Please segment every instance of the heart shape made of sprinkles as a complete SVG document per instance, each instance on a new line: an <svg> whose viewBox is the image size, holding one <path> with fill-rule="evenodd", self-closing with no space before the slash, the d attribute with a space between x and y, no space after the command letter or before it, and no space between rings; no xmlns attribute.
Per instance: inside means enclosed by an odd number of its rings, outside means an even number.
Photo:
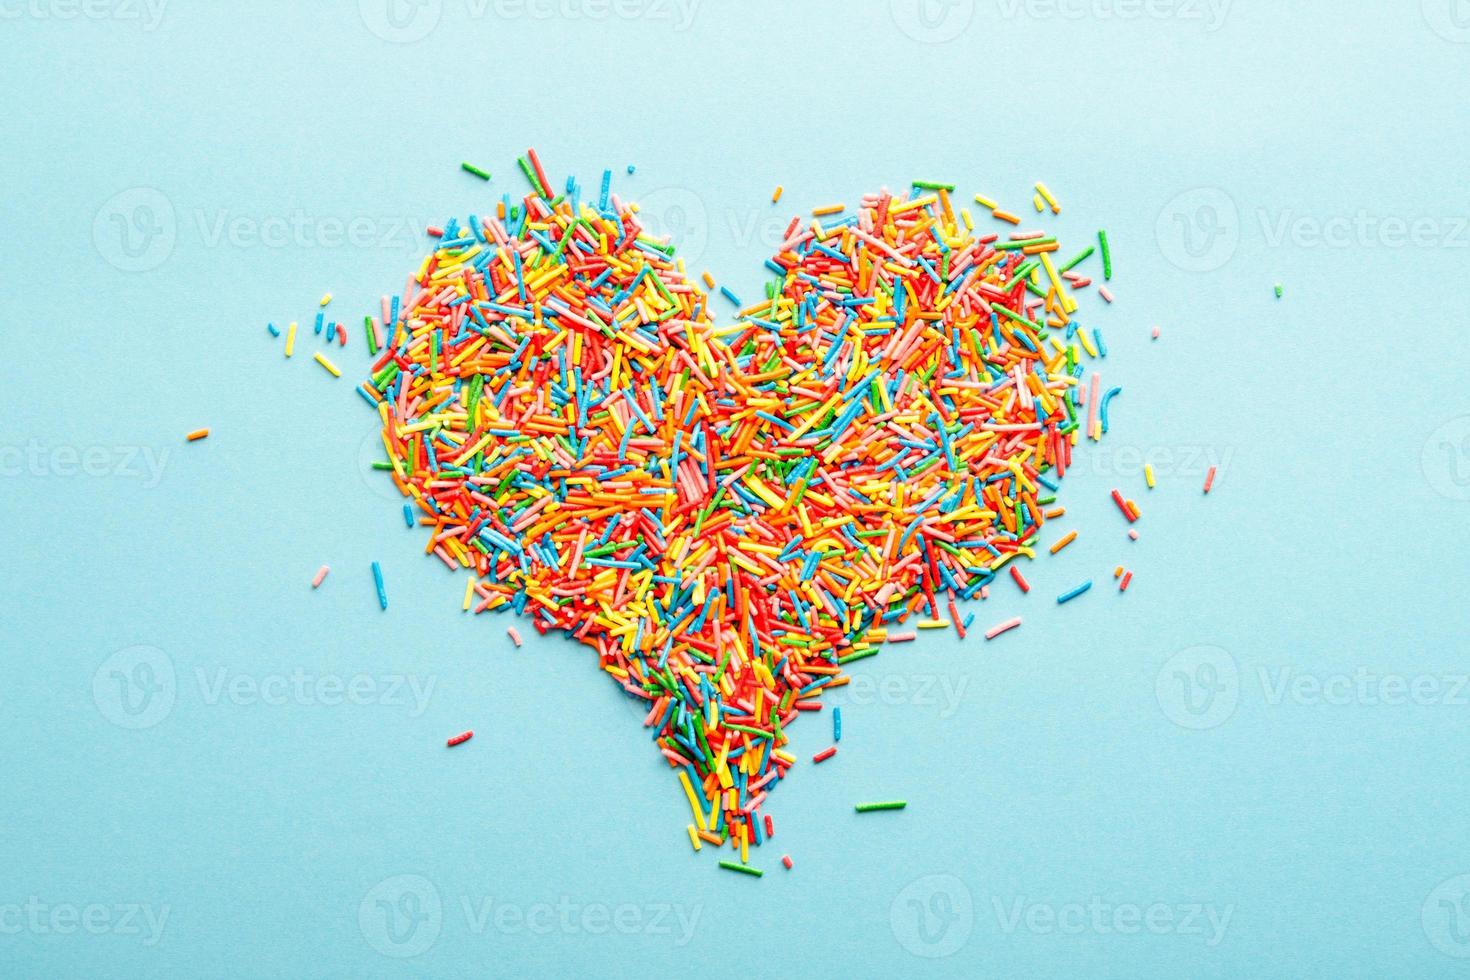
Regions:
<svg viewBox="0 0 1470 980"><path fill-rule="evenodd" d="M1056 241L1040 232L977 236L956 216L945 185L919 185L920 195L867 194L855 213L793 221L768 266L776 276L765 297L722 324L668 242L647 235L636 210L603 187L596 201L584 201L574 181L557 196L531 153L532 194L490 216L451 222L380 324L387 340L363 389L378 410L393 479L431 532L430 550L450 567L473 573L465 600L478 612L507 608L594 648L601 669L647 708L645 722L690 801L690 838L745 849L769 833L760 811L772 786L794 765L784 729L845 679L843 664L875 653L911 617L961 624L955 602L974 596L1009 562L1032 556L1045 505L1080 435L1099 436L1098 397L1082 392L1082 355L1097 349L1075 323L1074 275L1052 264Z"/></svg>

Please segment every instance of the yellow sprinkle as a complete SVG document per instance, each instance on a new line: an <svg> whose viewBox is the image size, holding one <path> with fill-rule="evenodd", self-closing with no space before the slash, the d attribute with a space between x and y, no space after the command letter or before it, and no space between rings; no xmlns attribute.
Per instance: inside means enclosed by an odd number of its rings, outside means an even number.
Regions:
<svg viewBox="0 0 1470 980"><path fill-rule="evenodd" d="M703 280L708 288L712 290L716 288L716 282L707 270L703 275Z"/></svg>
<svg viewBox="0 0 1470 980"><path fill-rule="evenodd" d="M293 355L294 343L297 327L297 322L291 322L288 327L285 348L285 356L289 358Z"/></svg>
<svg viewBox="0 0 1470 980"><path fill-rule="evenodd" d="M923 620L916 624L919 629L934 629L947 628L951 625L949 621L943 620Z"/></svg>
<svg viewBox="0 0 1470 980"><path fill-rule="evenodd" d="M975 194L975 202L987 208L993 210L998 209L998 204L994 201L987 198L979 194Z"/></svg>
<svg viewBox="0 0 1470 980"><path fill-rule="evenodd" d="M1147 485L1151 490L1155 485L1155 480L1153 468L1151 463L1146 463L1144 467L1144 473Z"/></svg>
<svg viewBox="0 0 1470 980"><path fill-rule="evenodd" d="M773 193L772 199L772 203L779 202L783 192L783 188L781 185L777 185Z"/></svg>
<svg viewBox="0 0 1470 980"><path fill-rule="evenodd" d="M686 772L680 769L678 775L681 785L685 793L697 824L700 830L706 829L706 820L693 789Z"/></svg>
<svg viewBox="0 0 1470 980"><path fill-rule="evenodd" d="M332 298L332 294L328 292L323 295L320 302L320 306L323 307L327 306L330 302Z"/></svg>
<svg viewBox="0 0 1470 980"><path fill-rule="evenodd" d="M1041 196L1038 194L1033 194L1033 203L1035 208L1038 213L1043 212L1045 209Z"/></svg>
<svg viewBox="0 0 1470 980"><path fill-rule="evenodd" d="M814 217L818 217L841 213L845 209L845 205L838 203L813 209L812 214Z"/></svg>
<svg viewBox="0 0 1470 980"><path fill-rule="evenodd" d="M319 351L314 354L314 359L335 377L340 377L342 372L329 360L323 356Z"/></svg>
<svg viewBox="0 0 1470 980"><path fill-rule="evenodd" d="M1050 207L1054 214L1060 213L1060 206L1054 196L1042 182L1038 181L1035 185L1036 190L1044 199Z"/></svg>
<svg viewBox="0 0 1470 980"><path fill-rule="evenodd" d="M472 597L474 592L474 587L477 581L473 576L468 579L464 596L462 610L466 611L470 610Z"/></svg>
<svg viewBox="0 0 1470 980"><path fill-rule="evenodd" d="M686 829L693 849L697 852L701 850L702 846L699 838L697 835L694 825L686 825Z"/></svg>

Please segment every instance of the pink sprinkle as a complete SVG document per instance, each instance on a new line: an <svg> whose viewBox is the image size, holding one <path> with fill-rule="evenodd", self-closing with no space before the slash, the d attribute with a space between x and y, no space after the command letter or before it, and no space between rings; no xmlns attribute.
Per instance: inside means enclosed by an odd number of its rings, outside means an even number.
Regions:
<svg viewBox="0 0 1470 980"><path fill-rule="evenodd" d="M792 859L787 855L783 855L781 860L785 868L789 870L793 867Z"/></svg>
<svg viewBox="0 0 1470 980"><path fill-rule="evenodd" d="M1216 473L1216 466L1211 466L1207 474L1203 489L1204 493L1208 494L1210 492Z"/></svg>
<svg viewBox="0 0 1470 980"><path fill-rule="evenodd" d="M473 730L469 730L448 739L446 743L448 747L454 747L467 741L473 737Z"/></svg>
<svg viewBox="0 0 1470 980"><path fill-rule="evenodd" d="M1139 537L1139 532L1135 529L1130 529L1128 532L1128 537L1132 540L1136 541Z"/></svg>
<svg viewBox="0 0 1470 980"><path fill-rule="evenodd" d="M316 573L311 582L311 584L314 589L319 587L329 572L329 565L323 565Z"/></svg>
<svg viewBox="0 0 1470 980"><path fill-rule="evenodd" d="M518 631L513 627L507 627L507 633L516 647L520 647L522 644L522 638Z"/></svg>
<svg viewBox="0 0 1470 980"><path fill-rule="evenodd" d="M1015 618L1005 621L993 627L984 634L987 640L993 639L1001 634L1019 626L1022 622L1022 617L1015 617Z"/></svg>
<svg viewBox="0 0 1470 980"><path fill-rule="evenodd" d="M1156 326L1152 328L1151 335L1152 339L1157 340L1160 336L1160 328Z"/></svg>
<svg viewBox="0 0 1470 980"><path fill-rule="evenodd" d="M1107 302L1111 304L1113 301L1113 295L1107 287L1100 285L1098 287L1099 295Z"/></svg>
<svg viewBox="0 0 1470 980"><path fill-rule="evenodd" d="M813 758L813 763L820 763L830 758L836 754L837 750L837 746L831 746L814 755Z"/></svg>
<svg viewBox="0 0 1470 980"><path fill-rule="evenodd" d="M916 640L916 632L907 632L903 633L889 633L886 640L891 643L906 642L910 642Z"/></svg>

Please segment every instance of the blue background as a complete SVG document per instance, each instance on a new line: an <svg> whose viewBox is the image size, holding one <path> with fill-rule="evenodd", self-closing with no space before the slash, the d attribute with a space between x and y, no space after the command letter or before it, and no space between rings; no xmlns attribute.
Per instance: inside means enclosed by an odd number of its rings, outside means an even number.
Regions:
<svg viewBox="0 0 1470 980"><path fill-rule="evenodd" d="M1013 3L836 1L551 6L448 0L388 18L384 1L233 5L170 1L157 19L125 0L6 0L0 68L0 299L8 362L0 388L0 650L0 973L12 976L718 976L1449 976L1470 967L1465 758L1470 415L1466 378L1470 11L1444 3ZM1000 582L966 641L935 632L855 666L838 758L797 768L770 800L777 836L751 855L765 879L727 874L687 848L683 798L639 726L639 711L566 639L505 640L506 618L461 615L462 579L424 555L385 479L369 470L376 420L350 389L366 363L360 319L418 263L424 226L524 191L512 161L527 146L592 187L604 168L722 282L754 295L773 241L793 212L919 177L994 196L1079 249L1102 226L1114 240L1116 306L1085 297L1082 318L1108 338L1103 381L1123 385L1107 440L1083 447L1061 493L1079 542L1029 567L1030 596ZM336 381L311 362L317 298L352 331ZM1131 544L1106 492L1117 485L1141 504L1140 541ZM826 712L792 728L801 757L830 743ZM1027 202L1038 178L1062 198L1061 217L1037 217ZM855 817L855 800L907 797L905 813ZM289 362L264 325L304 322ZM1172 916L1157 932L1116 930L1157 905ZM1019 613L1022 629L986 644L979 628ZM368 568L382 562L392 604L378 611ZM1377 695L1392 678L1421 692L1396 705ZM1093 592L1061 608L1052 597L1087 577ZM457 170L463 158L495 172L488 187ZM1125 596L1110 581L1118 562L1136 572ZM1159 488L1143 488L1141 460L1155 459ZM442 740L467 727L477 737L451 752ZM1213 494L1199 492L1209 463L1221 466ZM1229 920L1184 922L1193 905Z"/></svg>

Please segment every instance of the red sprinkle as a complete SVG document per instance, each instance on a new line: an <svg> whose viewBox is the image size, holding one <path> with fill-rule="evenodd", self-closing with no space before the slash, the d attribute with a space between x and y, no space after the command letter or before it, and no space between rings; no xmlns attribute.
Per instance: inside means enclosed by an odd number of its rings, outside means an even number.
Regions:
<svg viewBox="0 0 1470 980"><path fill-rule="evenodd" d="M1112 498L1118 507L1131 523L1137 520L1137 514L1128 504L1117 489L1112 489L1111 494Z"/></svg>
<svg viewBox="0 0 1470 980"><path fill-rule="evenodd" d="M473 737L473 731L469 730L458 735L454 736L447 740L447 746L452 747L467 741Z"/></svg>
<svg viewBox="0 0 1470 980"><path fill-rule="evenodd" d="M1130 571L1125 573L1120 583L1119 592L1126 591L1131 580L1132 576L1132 572Z"/></svg>
<svg viewBox="0 0 1470 980"><path fill-rule="evenodd" d="M785 868L789 870L793 867L793 863L791 858L787 855L783 855L781 860Z"/></svg>
<svg viewBox="0 0 1470 980"><path fill-rule="evenodd" d="M1029 583L1025 580L1016 564L1010 565L1010 574L1017 584L1023 593L1029 593L1030 589Z"/></svg>
<svg viewBox="0 0 1470 980"><path fill-rule="evenodd" d="M1216 473L1216 466L1211 466L1207 474L1203 489L1206 494L1210 492Z"/></svg>
<svg viewBox="0 0 1470 980"><path fill-rule="evenodd" d="M773 836L774 832L773 820L771 815L764 815L764 825L766 836L769 837Z"/></svg>
<svg viewBox="0 0 1470 980"><path fill-rule="evenodd" d="M813 760L814 763L820 763L835 755L837 751L837 746L832 746L814 755Z"/></svg>

